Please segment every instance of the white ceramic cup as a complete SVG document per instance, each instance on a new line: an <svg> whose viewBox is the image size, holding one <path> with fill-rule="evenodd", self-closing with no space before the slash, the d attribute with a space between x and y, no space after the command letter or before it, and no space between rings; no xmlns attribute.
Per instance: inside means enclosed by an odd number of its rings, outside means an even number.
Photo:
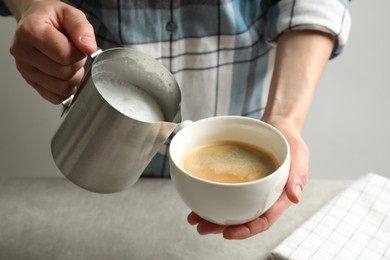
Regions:
<svg viewBox="0 0 390 260"><path fill-rule="evenodd" d="M216 224L225 225L234 225L246 223L258 217L271 207L280 196L288 179L290 164L290 152L288 143L284 136L274 127L262 121L246 117L236 116L217 116L196 121L180 130L173 138L170 145L170 165L172 182L179 195L189 208L202 218ZM255 145L273 154L279 163L279 168L268 176L254 181L242 183L221 183L205 180L194 176L184 170L181 164L182 159L188 152L197 147L216 141L223 141L226 140L239 141Z"/></svg>

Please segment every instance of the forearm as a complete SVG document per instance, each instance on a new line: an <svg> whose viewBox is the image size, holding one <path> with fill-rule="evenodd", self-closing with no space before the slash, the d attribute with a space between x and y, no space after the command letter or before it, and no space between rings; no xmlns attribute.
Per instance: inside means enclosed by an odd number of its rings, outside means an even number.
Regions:
<svg viewBox="0 0 390 260"><path fill-rule="evenodd" d="M23 13L28 9L31 4L35 2L52 1L57 1L55 0L3 0L4 3L15 18L18 22L21 18Z"/></svg>
<svg viewBox="0 0 390 260"><path fill-rule="evenodd" d="M263 118L264 121L288 120L296 126L301 131L310 107L314 92L324 68L329 58L334 47L335 38L329 34L315 31L295 31L282 34L278 40L275 62L267 104Z"/></svg>

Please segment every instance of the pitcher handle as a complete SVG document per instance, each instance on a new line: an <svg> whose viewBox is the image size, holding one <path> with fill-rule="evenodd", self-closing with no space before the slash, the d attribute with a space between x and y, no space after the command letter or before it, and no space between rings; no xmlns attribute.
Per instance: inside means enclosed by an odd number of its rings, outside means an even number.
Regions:
<svg viewBox="0 0 390 260"><path fill-rule="evenodd" d="M77 92L62 102L62 108L61 117L68 111L72 104L75 96L80 91L81 91L83 84L84 86L85 81L88 77L93 62L96 57L103 52L99 47L95 52L88 56L89 61L87 61L86 70L81 80L77 86Z"/></svg>

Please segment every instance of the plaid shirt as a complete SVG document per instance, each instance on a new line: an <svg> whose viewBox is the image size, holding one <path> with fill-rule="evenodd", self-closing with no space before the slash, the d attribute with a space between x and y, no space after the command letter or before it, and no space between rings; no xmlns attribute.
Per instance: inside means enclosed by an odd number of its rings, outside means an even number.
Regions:
<svg viewBox="0 0 390 260"><path fill-rule="evenodd" d="M273 48L276 40L281 33L292 30L311 29L332 33L339 39L331 57L338 56L347 40L350 27L350 17L347 9L349 0L215 0L201 1L197 0L125 1L114 0L92 1L69 0L67 2L84 11L94 27L99 47L103 49L120 46L131 46L150 55L161 62L172 72L179 84L182 92L182 119L196 120L207 117L230 114L260 118L264 104L263 92L267 89L266 83L268 68L272 69L270 52ZM144 176L170 176L165 155L158 154L145 171ZM168 144L161 153L166 153Z"/></svg>

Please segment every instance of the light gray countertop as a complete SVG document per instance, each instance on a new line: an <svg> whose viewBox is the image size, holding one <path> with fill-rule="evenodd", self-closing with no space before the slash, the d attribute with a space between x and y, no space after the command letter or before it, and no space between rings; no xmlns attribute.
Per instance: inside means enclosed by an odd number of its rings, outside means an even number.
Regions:
<svg viewBox="0 0 390 260"><path fill-rule="evenodd" d="M70 259L74 260L127 259L141 260L146 259L189 259L193 260L202 259L222 260L233 259L267 259L270 251L318 209L348 185L352 181L330 180L310 180L304 191L302 202L289 208L281 218L267 231L254 237L240 241L226 241L219 235L199 236L195 228L185 221L189 210L177 195L169 179L142 179L127 190L113 194L99 194L86 191L76 186L63 178L0 178L0 259L15 260L59 260Z"/></svg>

